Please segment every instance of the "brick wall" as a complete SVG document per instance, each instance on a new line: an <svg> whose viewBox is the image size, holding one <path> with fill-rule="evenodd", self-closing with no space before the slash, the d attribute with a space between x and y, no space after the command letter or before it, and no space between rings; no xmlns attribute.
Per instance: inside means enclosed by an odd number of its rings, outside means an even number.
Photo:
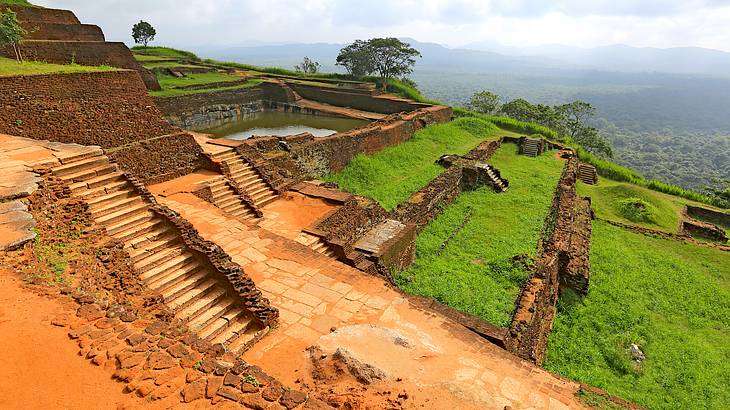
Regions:
<svg viewBox="0 0 730 410"><path fill-rule="evenodd" d="M230 119L247 112L260 111L265 92L259 87L254 88L227 90L205 93L192 94L173 97L155 97L154 102L164 114L167 120L173 124L188 128L194 128L209 124L217 120Z"/></svg>
<svg viewBox="0 0 730 410"><path fill-rule="evenodd" d="M546 218L535 264L532 275L522 289L505 342L506 349L522 358L538 364L542 363L547 347L548 339L556 311L557 300L561 289L569 288L580 294L587 293L590 268L589 256L590 252L591 222L590 200L577 197L575 186L578 160L573 157L568 160L555 193L550 211Z"/></svg>
<svg viewBox="0 0 730 410"><path fill-rule="evenodd" d="M304 98L337 106L348 107L371 112L389 114L406 111L413 111L426 106L415 102L403 99L397 99L367 95L359 92L349 92L342 90L332 89L332 90L322 87L291 83L287 83L293 90Z"/></svg>
<svg viewBox="0 0 730 410"><path fill-rule="evenodd" d="M80 24L80 22L73 12L68 10L50 9L39 7L28 7L13 5L2 5L3 10L8 7L15 12L19 20L24 21L29 21L53 23L64 24Z"/></svg>
<svg viewBox="0 0 730 410"><path fill-rule="evenodd" d="M110 151L110 156L119 162L123 169L133 173L146 182L155 182L168 179L192 171L195 167L205 167L205 160L192 137L179 135L180 130L168 124L147 94L145 86L134 71L106 72L7 77L0 77L0 133L38 139L86 145L98 145ZM177 134L173 137L148 141L152 138L172 134Z"/></svg>
<svg viewBox="0 0 730 410"><path fill-rule="evenodd" d="M21 24L29 33L25 40L84 41L97 41L104 42L105 38L101 28L95 25L81 24L72 25L68 24L39 22L26 21Z"/></svg>
<svg viewBox="0 0 730 410"><path fill-rule="evenodd" d="M730 229L730 214L723 212L715 211L710 209L689 205L687 205L686 210L687 215L693 218L706 221L717 225L726 227Z"/></svg>

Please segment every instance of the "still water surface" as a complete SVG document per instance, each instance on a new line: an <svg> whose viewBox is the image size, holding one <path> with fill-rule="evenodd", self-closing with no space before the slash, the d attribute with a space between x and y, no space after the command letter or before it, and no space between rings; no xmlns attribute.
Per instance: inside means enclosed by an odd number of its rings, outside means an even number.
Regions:
<svg viewBox="0 0 730 410"><path fill-rule="evenodd" d="M306 114L276 111L265 111L247 115L239 120L203 130L202 132L212 134L216 137L240 140L249 138L253 136L285 136L308 132L317 137L325 137L330 135L366 125L368 121L334 117L310 115Z"/></svg>

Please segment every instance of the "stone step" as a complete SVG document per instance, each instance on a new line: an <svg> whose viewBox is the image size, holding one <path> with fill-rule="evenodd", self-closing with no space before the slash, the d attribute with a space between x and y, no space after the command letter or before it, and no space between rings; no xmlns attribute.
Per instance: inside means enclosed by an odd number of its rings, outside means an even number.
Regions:
<svg viewBox="0 0 730 410"><path fill-rule="evenodd" d="M205 332L208 334L204 338L214 344L213 340L221 338L224 343L228 337L221 337L230 329L234 323L236 323L238 318L242 316L245 318L245 312L237 307L229 310L224 314L220 316L219 321L213 322L215 329L211 332ZM216 343L222 343L220 341Z"/></svg>
<svg viewBox="0 0 730 410"><path fill-rule="evenodd" d="M105 225L110 225L123 220L128 219L134 215L141 213L149 212L147 204L139 200L138 202L127 207L105 214L102 216L95 216L95 220L99 223Z"/></svg>
<svg viewBox="0 0 730 410"><path fill-rule="evenodd" d="M85 181L77 182L70 184L69 187L73 193L78 193L87 189L91 189L95 188L104 187L105 185L109 185L114 182L126 181L122 173L118 171L91 178Z"/></svg>
<svg viewBox="0 0 730 410"><path fill-rule="evenodd" d="M207 339L216 335L222 332L228 325L229 321L227 318L233 316L234 318L236 314L242 310L236 306L232 306L213 320L209 320L207 325L201 328L197 331L197 335L202 339Z"/></svg>
<svg viewBox="0 0 730 410"><path fill-rule="evenodd" d="M88 180L93 178L99 176L111 173L117 171L118 168L115 164L107 163L96 167L90 168L85 168L78 172L61 176L60 175L60 179L69 183L80 182Z"/></svg>
<svg viewBox="0 0 730 410"><path fill-rule="evenodd" d="M134 268L143 272L147 271L166 262L171 259L184 253L186 249L184 245L179 243L175 243L147 253L145 257L141 258L136 262L134 264Z"/></svg>
<svg viewBox="0 0 730 410"><path fill-rule="evenodd" d="M235 299L227 296L215 301L217 302L207 309L201 311L196 316L187 318L188 328L197 333L200 330L206 327L216 320L228 310L234 307Z"/></svg>
<svg viewBox="0 0 730 410"><path fill-rule="evenodd" d="M191 253L185 252L170 259L159 265L153 267L141 273L139 278L146 283L153 282L160 278L171 270L177 269L185 265L192 257Z"/></svg>
<svg viewBox="0 0 730 410"><path fill-rule="evenodd" d="M220 286L214 286L205 293L198 296L184 308L179 310L176 314L176 317L183 320L190 318L194 318L203 313L209 309L226 296L226 292L224 288Z"/></svg>
<svg viewBox="0 0 730 410"><path fill-rule="evenodd" d="M131 214L128 218L118 221L106 226L106 230L108 234L123 240L124 234L119 236L115 235L129 229L134 229L136 226L141 224L154 218L154 215L150 211L146 210L143 212Z"/></svg>
<svg viewBox="0 0 730 410"><path fill-rule="evenodd" d="M162 240L167 237L177 238L177 234L167 225L161 223L153 229L137 236L125 242L125 250L132 256L137 254L137 251L143 251L148 244Z"/></svg>
<svg viewBox="0 0 730 410"><path fill-rule="evenodd" d="M179 236L169 231L162 236L155 239L151 239L142 243L135 248L128 250L128 253L133 262L137 263L153 253L159 252L166 248L172 247L179 244L180 240Z"/></svg>
<svg viewBox="0 0 730 410"><path fill-rule="evenodd" d="M209 279L201 283L187 291L178 295L174 298L166 302L167 305L176 312L185 308L189 304L195 301L200 296L205 294L209 290L217 285L217 280L208 278Z"/></svg>
<svg viewBox="0 0 730 410"><path fill-rule="evenodd" d="M238 209L231 212L230 213L234 216L238 218L246 220L247 219L252 219L257 217L257 215L252 211L248 208L243 206L242 207Z"/></svg>
<svg viewBox="0 0 730 410"><path fill-rule="evenodd" d="M231 193L228 194L230 195L216 201L216 205L220 208L225 208L235 204L239 204L241 203L241 199L231 192Z"/></svg>
<svg viewBox="0 0 730 410"><path fill-rule="evenodd" d="M230 159L238 157L237 153L233 150L228 150L230 151L224 151L217 153L212 156L213 159L220 162Z"/></svg>
<svg viewBox="0 0 730 410"><path fill-rule="evenodd" d="M134 240L141 236L151 232L159 228L164 225L162 220L157 217L151 216L146 220L142 221L140 224L132 225L112 235L114 237L121 240L126 243ZM108 228L106 232L109 232Z"/></svg>
<svg viewBox="0 0 730 410"><path fill-rule="evenodd" d="M95 218L99 218L125 209L129 209L143 203L141 196L128 196L120 199L107 201L103 203L98 203L94 205L90 205L90 209L91 215Z"/></svg>
<svg viewBox="0 0 730 410"><path fill-rule="evenodd" d="M93 156L76 161L75 161L53 168L52 173L56 176L66 179L65 176L77 174L82 171L88 169L97 168L101 165L111 164L106 156Z"/></svg>
<svg viewBox="0 0 730 410"><path fill-rule="evenodd" d="M120 188L109 193L105 193L102 195L91 197L85 200L91 208L105 205L106 203L115 201L134 196L138 195L132 190L130 185L129 189Z"/></svg>
<svg viewBox="0 0 730 410"><path fill-rule="evenodd" d="M257 207L257 208L261 208L272 202L278 198L278 197L275 193L271 192L269 196L263 197L257 201L258 200L254 200L254 202Z"/></svg>
<svg viewBox="0 0 730 410"><path fill-rule="evenodd" d="M199 279L198 275L202 275L203 280L208 276L208 272L202 268L195 258L188 258L184 264L168 270L160 274L148 283L149 287L167 295L166 300L174 298L179 292L183 292L189 290L193 286L197 285ZM195 279L190 287L186 286L178 286L182 281Z"/></svg>
<svg viewBox="0 0 730 410"><path fill-rule="evenodd" d="M71 164L89 158L103 156L103 151L98 147L93 147L89 146L84 149L80 152L71 154L64 156L62 153L59 158L62 164Z"/></svg>
<svg viewBox="0 0 730 410"><path fill-rule="evenodd" d="M245 330L242 334L239 333L238 337L233 340L229 340L228 346L229 350L235 352L240 353L242 349L250 347L249 344L253 341L260 337L264 332L268 331L268 327L264 328L256 325L252 322Z"/></svg>
<svg viewBox="0 0 730 410"><path fill-rule="evenodd" d="M253 322L253 317L245 311L241 311L234 318L229 320L228 326L221 332L213 337L209 336L206 338L214 344L219 343L227 343L245 332L247 326Z"/></svg>
<svg viewBox="0 0 730 410"><path fill-rule="evenodd" d="M89 200L108 195L121 191L134 192L131 184L125 179L114 182L104 186L98 187L91 189L82 190L74 193L85 200Z"/></svg>

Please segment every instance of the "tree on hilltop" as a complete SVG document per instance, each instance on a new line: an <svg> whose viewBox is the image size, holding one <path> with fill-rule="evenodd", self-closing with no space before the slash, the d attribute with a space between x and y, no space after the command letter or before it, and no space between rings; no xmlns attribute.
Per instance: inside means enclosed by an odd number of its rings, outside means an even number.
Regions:
<svg viewBox="0 0 730 410"><path fill-rule="evenodd" d="M483 91L475 92L472 96L468 104L468 108L472 110L480 113L492 115L498 112L503 105L499 96L489 91Z"/></svg>
<svg viewBox="0 0 730 410"><path fill-rule="evenodd" d="M141 20L133 26L132 31L132 36L136 44L141 44L145 47L147 47L148 43L154 40L155 34L156 36L156 31L153 26L149 23Z"/></svg>
<svg viewBox="0 0 730 410"><path fill-rule="evenodd" d="M344 66L348 73L357 77L361 77L372 74L374 71L372 56L368 49L368 41L357 40L342 49L336 59L336 65Z"/></svg>
<svg viewBox="0 0 730 410"><path fill-rule="evenodd" d="M0 12L0 47L12 46L17 61L22 62L23 58L19 46L20 42L24 39L27 34L26 30L24 30L18 21L15 13L12 10L8 9L4 12Z"/></svg>
<svg viewBox="0 0 730 410"><path fill-rule="evenodd" d="M337 58L337 64L345 67L350 74L357 76L364 76L375 72L380 76L384 89L390 79L404 77L411 73L416 62L416 58L421 57L420 52L414 48L396 38L374 38L366 41L358 40L342 49Z"/></svg>
<svg viewBox="0 0 730 410"><path fill-rule="evenodd" d="M310 59L310 58L305 56L300 64L295 65L295 70L300 73L309 74L314 74L318 72L320 67L320 63Z"/></svg>

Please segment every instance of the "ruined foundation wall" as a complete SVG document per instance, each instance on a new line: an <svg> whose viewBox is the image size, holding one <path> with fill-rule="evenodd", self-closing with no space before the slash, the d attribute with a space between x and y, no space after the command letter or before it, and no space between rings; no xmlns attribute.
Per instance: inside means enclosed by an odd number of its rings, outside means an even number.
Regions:
<svg viewBox="0 0 730 410"><path fill-rule="evenodd" d="M371 112L386 114L391 114L401 112L410 112L425 107L426 105L403 99L373 96L359 92L349 92L345 90L339 90L334 88L320 87L308 85L289 83L288 85L298 94L304 98L311 100L342 107L348 107Z"/></svg>
<svg viewBox="0 0 730 410"><path fill-rule="evenodd" d="M233 120L249 113L259 112L263 110L264 91L260 88L226 90L207 93L202 93L171 97L154 97L154 101L169 122L174 125L193 129Z"/></svg>
<svg viewBox="0 0 730 410"><path fill-rule="evenodd" d="M690 217L715 224L721 226L730 228L730 214L709 209L690 205L686 205L686 212Z"/></svg>
<svg viewBox="0 0 730 410"><path fill-rule="evenodd" d="M590 268L589 259L590 250L591 220L590 201L577 196L575 187L578 159L573 157L568 160L558 185L549 214L546 218L533 273L522 289L505 343L506 349L522 358L539 364L543 361L556 310L557 299L561 288L569 288L580 294L587 293Z"/></svg>

